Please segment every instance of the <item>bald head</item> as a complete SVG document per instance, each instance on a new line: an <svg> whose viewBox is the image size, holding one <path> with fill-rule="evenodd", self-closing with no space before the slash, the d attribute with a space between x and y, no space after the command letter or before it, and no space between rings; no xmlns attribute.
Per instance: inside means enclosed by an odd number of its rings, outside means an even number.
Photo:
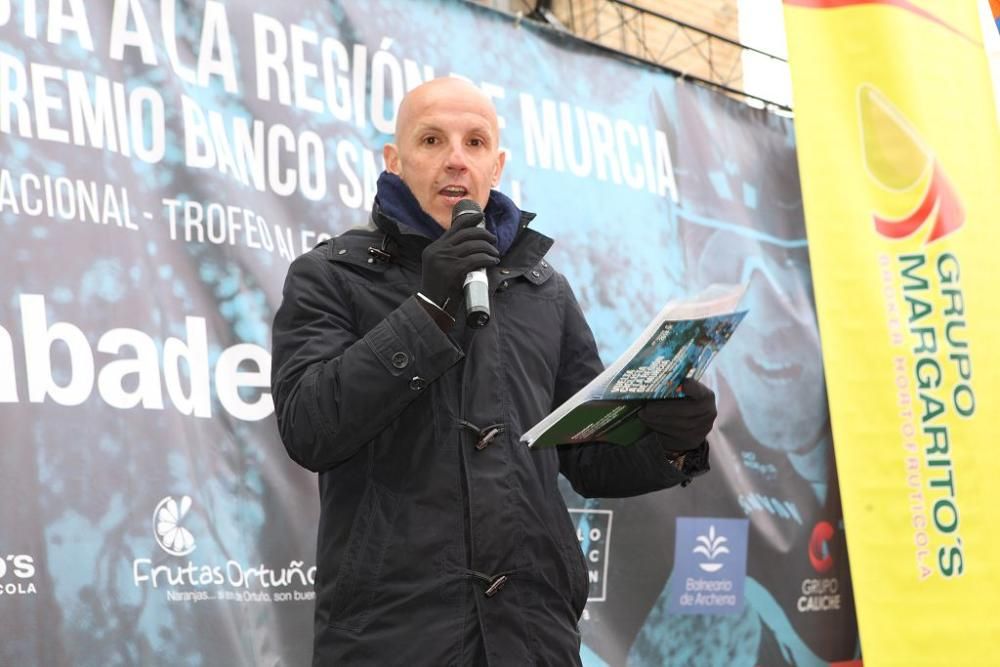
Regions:
<svg viewBox="0 0 1000 667"><path fill-rule="evenodd" d="M423 209L443 227L450 226L451 210L455 203L466 198L472 199L485 208L491 188L499 182L505 158L499 149L499 130L497 114L492 102L477 87L461 79L444 77L426 82L409 92L402 101L397 116L395 143L387 144L383 151L387 170L398 175L409 188Z"/></svg>
<svg viewBox="0 0 1000 667"><path fill-rule="evenodd" d="M408 130L414 119L419 118L424 110L443 100L464 102L470 110L478 111L488 118L494 134L499 142L499 129L496 111L491 101L479 88L465 80L454 77L440 77L421 84L405 95L400 105L397 116L395 138L398 145L401 135Z"/></svg>

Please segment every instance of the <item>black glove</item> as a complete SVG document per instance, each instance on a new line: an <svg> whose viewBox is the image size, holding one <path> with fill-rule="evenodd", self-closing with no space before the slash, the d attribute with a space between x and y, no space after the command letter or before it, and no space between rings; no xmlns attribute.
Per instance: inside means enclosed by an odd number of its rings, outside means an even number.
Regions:
<svg viewBox="0 0 1000 667"><path fill-rule="evenodd" d="M422 275L420 292L443 309L449 300L455 300L459 294L466 275L471 271L495 265L499 262L499 253L496 246L496 236L487 230L475 227L482 220L482 216L464 215L439 238L427 246L422 253Z"/></svg>
<svg viewBox="0 0 1000 667"><path fill-rule="evenodd" d="M658 442L666 451L678 454L698 448L711 430L717 414L714 392L696 380L688 379L681 384L685 397L648 401L638 414L639 419L650 429L655 432Z"/></svg>

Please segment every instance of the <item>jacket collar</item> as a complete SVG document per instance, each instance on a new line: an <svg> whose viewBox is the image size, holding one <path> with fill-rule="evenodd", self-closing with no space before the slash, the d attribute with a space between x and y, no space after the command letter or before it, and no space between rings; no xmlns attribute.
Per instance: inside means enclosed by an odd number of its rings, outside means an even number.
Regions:
<svg viewBox="0 0 1000 667"><path fill-rule="evenodd" d="M400 224L379 210L377 203L373 209L370 225L366 228L355 228L321 243L327 247L327 258L335 263L352 265L360 269L382 273L394 264L419 272L422 251L432 240ZM540 282L551 274L552 267L543 259L554 241L549 237L527 227L535 215L529 212L521 212L518 228L514 242L497 267L490 268L488 273L499 272L501 278L514 278L523 274L534 282ZM540 272L537 276L532 274L533 269Z"/></svg>
<svg viewBox="0 0 1000 667"><path fill-rule="evenodd" d="M420 206L412 192L400 177L385 170L378 178L373 210L373 216L378 226L380 216L394 222L400 234L416 234L432 240L439 238L444 232L443 228L428 214ZM377 211L381 216L375 215Z"/></svg>
<svg viewBox="0 0 1000 667"><path fill-rule="evenodd" d="M373 211L373 221L380 230L394 236L415 235L434 240L444 234L444 229L422 209L412 192L399 176L386 171L379 176ZM520 231L534 215L524 220L524 216L511 199L496 190L491 190L485 211L486 228L497 237L497 246L501 255L506 254Z"/></svg>

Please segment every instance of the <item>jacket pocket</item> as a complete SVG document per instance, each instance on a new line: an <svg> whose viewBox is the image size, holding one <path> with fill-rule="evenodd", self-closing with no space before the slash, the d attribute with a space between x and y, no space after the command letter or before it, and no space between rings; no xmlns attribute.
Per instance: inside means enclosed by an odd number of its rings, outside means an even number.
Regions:
<svg viewBox="0 0 1000 667"><path fill-rule="evenodd" d="M367 624L372 608L373 598L379 587L382 568L391 539L398 510L398 499L393 493L370 480L366 488L353 521L350 536L331 596L331 606L328 624L332 627L340 628L356 633L361 632Z"/></svg>

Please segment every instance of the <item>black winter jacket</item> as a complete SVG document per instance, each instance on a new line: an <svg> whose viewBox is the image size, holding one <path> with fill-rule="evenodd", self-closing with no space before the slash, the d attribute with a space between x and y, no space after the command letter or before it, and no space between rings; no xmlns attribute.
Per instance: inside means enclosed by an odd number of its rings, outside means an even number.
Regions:
<svg viewBox="0 0 1000 667"><path fill-rule="evenodd" d="M668 487L688 479L668 464L659 446L650 438L625 448L599 444L532 450L518 442L521 434L598 374L602 368L592 334L565 278L544 257L553 241L526 227L533 215L522 213L517 238L498 266L488 270L493 316L487 327L470 331L460 321L449 335L442 332L414 297L420 282L420 255L428 241L375 210L371 229L350 231L321 244L293 262L273 328L273 394L281 437L292 459L319 474L321 509L317 555L314 665L460 665L469 663L468 637L481 633L490 665L579 665L578 621L589 593L586 566L556 479L561 471L582 496L628 496Z"/></svg>

